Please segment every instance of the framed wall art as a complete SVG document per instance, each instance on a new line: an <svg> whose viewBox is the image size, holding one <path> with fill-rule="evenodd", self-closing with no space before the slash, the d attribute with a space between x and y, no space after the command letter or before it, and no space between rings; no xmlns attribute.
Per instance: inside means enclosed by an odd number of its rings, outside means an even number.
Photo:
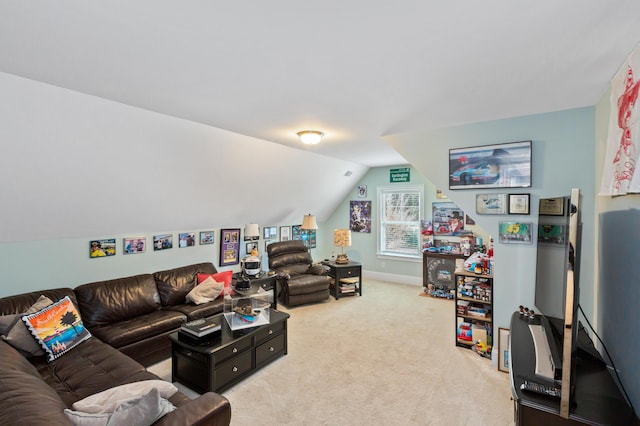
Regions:
<svg viewBox="0 0 640 426"><path fill-rule="evenodd" d="M532 244L532 237L531 235L532 223L514 222L499 222L499 242L506 244Z"/></svg>
<svg viewBox="0 0 640 426"><path fill-rule="evenodd" d="M507 213L506 201L507 199L507 194L476 194L476 214L493 215L503 215Z"/></svg>
<svg viewBox="0 0 640 426"><path fill-rule="evenodd" d="M265 240L276 239L277 239L277 227L275 226L271 226L267 227L263 227L263 237Z"/></svg>
<svg viewBox="0 0 640 426"><path fill-rule="evenodd" d="M173 246L173 234L162 234L153 236L153 247L154 251L158 251L162 250L171 249Z"/></svg>
<svg viewBox="0 0 640 426"><path fill-rule="evenodd" d="M539 215L560 216L564 216L564 205L565 197L558 197L556 198L548 198L540 199L539 206Z"/></svg>
<svg viewBox="0 0 640 426"><path fill-rule="evenodd" d="M498 341L498 370L502 372L509 373L509 346L510 330L505 328L499 328Z"/></svg>
<svg viewBox="0 0 640 426"><path fill-rule="evenodd" d="M111 238L109 239L91 240L89 244L90 248L89 254L90 258L98 258L112 256L116 254L116 238Z"/></svg>
<svg viewBox="0 0 640 426"><path fill-rule="evenodd" d="M509 143L456 149L449 149L449 189L496 188L531 187L531 141Z"/></svg>
<svg viewBox="0 0 640 426"><path fill-rule="evenodd" d="M193 232L186 232L184 233L179 233L179 247L182 248L195 246L196 239L195 238L195 233Z"/></svg>
<svg viewBox="0 0 640 426"><path fill-rule="evenodd" d="M566 236L566 229L564 225L554 224L538 224L538 234L537 238L538 244L542 244L559 245L563 246L565 244Z"/></svg>
<svg viewBox="0 0 640 426"><path fill-rule="evenodd" d="M530 215L530 194L508 194L508 214L513 215Z"/></svg>
<svg viewBox="0 0 640 426"><path fill-rule="evenodd" d="M234 265L239 263L239 254L240 228L235 228L233 229L220 229L221 236L220 239L220 266Z"/></svg>
<svg viewBox="0 0 640 426"><path fill-rule="evenodd" d="M303 225L292 225L291 228L291 239L294 240L302 240L302 233L301 226Z"/></svg>
<svg viewBox="0 0 640 426"><path fill-rule="evenodd" d="M350 203L350 229L352 232L371 233L371 201L351 200Z"/></svg>
<svg viewBox="0 0 640 426"><path fill-rule="evenodd" d="M291 239L290 236L291 228L288 226L280 226L280 241L287 241Z"/></svg>
<svg viewBox="0 0 640 426"><path fill-rule="evenodd" d="M367 186L365 185L359 185L357 188L358 197L361 198L366 198L367 196Z"/></svg>
<svg viewBox="0 0 640 426"><path fill-rule="evenodd" d="M127 237L123 238L124 254L133 254L144 253L146 249L146 236L140 236L138 237Z"/></svg>
<svg viewBox="0 0 640 426"><path fill-rule="evenodd" d="M433 234L439 236L459 236L464 230L464 213L454 202L434 202L432 204Z"/></svg>
<svg viewBox="0 0 640 426"><path fill-rule="evenodd" d="M204 245L213 244L215 240L215 235L214 231L201 231L199 235L200 237L200 245Z"/></svg>

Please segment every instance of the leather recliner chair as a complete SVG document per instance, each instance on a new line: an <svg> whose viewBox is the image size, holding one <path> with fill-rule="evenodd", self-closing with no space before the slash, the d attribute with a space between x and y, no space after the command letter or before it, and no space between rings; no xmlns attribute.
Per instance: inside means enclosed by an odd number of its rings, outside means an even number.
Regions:
<svg viewBox="0 0 640 426"><path fill-rule="evenodd" d="M313 265L312 258L303 241L299 240L292 240L272 243L267 247L267 251L269 268L277 273L277 282L280 301L287 306L291 306L323 301L329 298L329 279L327 275L329 268L323 265Z"/></svg>

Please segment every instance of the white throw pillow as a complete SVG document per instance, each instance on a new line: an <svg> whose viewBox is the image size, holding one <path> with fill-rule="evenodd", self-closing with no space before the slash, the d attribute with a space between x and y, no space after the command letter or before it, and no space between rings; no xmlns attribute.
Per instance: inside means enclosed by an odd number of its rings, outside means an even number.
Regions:
<svg viewBox="0 0 640 426"><path fill-rule="evenodd" d="M197 305L213 301L221 294L224 288L224 283L216 282L212 277L208 277L203 281L192 289L186 296L186 301L191 302Z"/></svg>
<svg viewBox="0 0 640 426"><path fill-rule="evenodd" d="M178 391L177 387L169 382L161 380L146 380L117 386L89 396L81 400L75 402L72 407L75 410L93 414L108 413L113 413L123 400L149 393L150 390L154 389L158 390L162 398L169 398Z"/></svg>

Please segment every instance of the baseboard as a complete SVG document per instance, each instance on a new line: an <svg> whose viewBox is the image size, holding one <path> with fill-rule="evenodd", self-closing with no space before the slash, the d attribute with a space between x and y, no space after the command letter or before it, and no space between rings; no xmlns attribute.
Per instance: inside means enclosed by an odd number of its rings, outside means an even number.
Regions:
<svg viewBox="0 0 640 426"><path fill-rule="evenodd" d="M409 276L379 272L363 270L364 277L378 280L383 281L405 284L414 285L422 287L422 277Z"/></svg>

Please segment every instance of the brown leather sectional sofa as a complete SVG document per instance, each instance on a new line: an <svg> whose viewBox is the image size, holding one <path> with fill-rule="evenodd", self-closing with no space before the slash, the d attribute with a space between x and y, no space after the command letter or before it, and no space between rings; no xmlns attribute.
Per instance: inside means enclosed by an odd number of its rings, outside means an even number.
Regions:
<svg viewBox="0 0 640 426"><path fill-rule="evenodd" d="M212 263L202 263L159 272L112 280L84 284L74 289L64 288L45 290L0 298L0 315L24 313L42 294L55 301L68 295L79 311L85 326L91 333L92 337L53 361L48 363L45 357L26 357L4 341L0 340L0 424L28 424L71 425L63 411L77 401L93 394L122 384L159 378L144 368L170 356L170 343L166 336L180 327L185 321L222 312L223 304L221 299L202 305L185 304L185 296L195 285L198 273L216 273ZM169 399L178 408L154 423L158 425L229 425L231 416L229 400L218 394L209 392L193 400L178 392Z"/></svg>

